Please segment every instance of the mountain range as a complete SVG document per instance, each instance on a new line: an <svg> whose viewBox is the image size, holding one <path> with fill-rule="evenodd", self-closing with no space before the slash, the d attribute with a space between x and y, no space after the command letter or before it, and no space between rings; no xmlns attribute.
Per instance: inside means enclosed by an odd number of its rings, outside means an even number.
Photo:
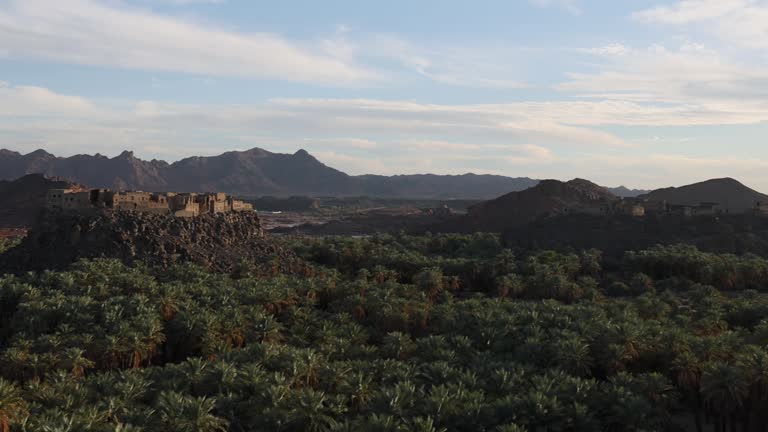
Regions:
<svg viewBox="0 0 768 432"><path fill-rule="evenodd" d="M11 180L27 174L38 173L100 188L158 191L218 191L247 196L273 195L280 196L299 195L322 196L366 196L410 198L469 199L491 199L510 192L524 190L538 184L538 180L525 177L518 178L495 175L437 175L429 174L388 176L374 175L352 176L325 165L305 150L300 150L293 154L281 154L256 148L246 151L233 151L210 157L190 157L171 163L159 160L148 161L137 158L130 150L112 158L98 154L57 157L41 149L27 154L0 149L0 179ZM613 189L618 196L635 196L646 192L622 188Z"/></svg>
<svg viewBox="0 0 768 432"><path fill-rule="evenodd" d="M491 200L482 202L471 207L463 222L465 230L503 231L525 226L549 216L569 215L573 209L583 209L580 213L599 212L621 198L611 190L582 179L576 179L566 182L555 180L543 180L533 187L522 191L512 192ZM755 209L758 202L768 203L768 196L754 190L731 178L709 180L681 187L660 189L638 196L642 200L664 202L671 204L696 206L704 202L718 203L723 211L734 214L749 214L751 210Z"/></svg>

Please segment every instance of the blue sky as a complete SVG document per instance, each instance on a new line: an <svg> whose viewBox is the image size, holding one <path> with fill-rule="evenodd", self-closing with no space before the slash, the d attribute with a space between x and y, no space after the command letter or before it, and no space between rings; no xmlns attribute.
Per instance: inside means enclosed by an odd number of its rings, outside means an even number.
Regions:
<svg viewBox="0 0 768 432"><path fill-rule="evenodd" d="M353 174L392 174L426 172L452 174L469 172L566 179L583 176L603 184L647 188L682 184L714 177L733 176L753 187L768 191L768 25L767 0L585 0L391 1L99 0L0 0L0 146L26 153L41 147L61 156L83 153L117 154L128 148L140 157L170 160L256 147L283 153L305 148L327 164Z"/></svg>

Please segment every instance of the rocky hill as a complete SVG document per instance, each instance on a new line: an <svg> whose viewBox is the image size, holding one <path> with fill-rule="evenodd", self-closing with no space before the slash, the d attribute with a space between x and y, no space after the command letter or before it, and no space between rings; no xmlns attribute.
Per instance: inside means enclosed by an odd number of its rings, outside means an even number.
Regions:
<svg viewBox="0 0 768 432"><path fill-rule="evenodd" d="M30 174L12 181L0 181L0 197L2 197L2 205L0 205L0 228L17 228L28 227L34 220L45 204L46 194L49 189L64 188L81 188L82 186L64 180L50 179L38 174Z"/></svg>
<svg viewBox="0 0 768 432"><path fill-rule="evenodd" d="M649 193L652 190L632 189L628 188L624 186L618 186L620 187L607 188L610 192L619 197L626 198L632 198Z"/></svg>
<svg viewBox="0 0 768 432"><path fill-rule="evenodd" d="M768 202L768 195L760 193L731 178L723 178L721 179L714 179L681 187L660 189L641 196L646 199L656 201L665 201L670 204L695 205L704 202L712 202L719 203L723 209L727 209L730 213L742 213L754 208L757 202Z"/></svg>
<svg viewBox="0 0 768 432"><path fill-rule="evenodd" d="M487 175L442 176L438 175L366 176L351 176L325 165L304 150L291 154L281 154L256 148L246 151L236 151L210 157L190 157L170 164L159 160L143 161L127 151L114 158L98 155L80 155L69 157L57 157L43 150L39 150L26 154L0 149L0 179L13 179L31 173L59 176L94 187L159 191L220 191L232 194L253 196L266 195L358 196L362 195L409 198L473 198L488 199L513 191L525 189L536 184L537 180Z"/></svg>
<svg viewBox="0 0 768 432"><path fill-rule="evenodd" d="M496 199L484 202L471 207L467 216L462 222L464 230L485 231L503 231L514 227L523 226L544 217L568 213L576 211L590 211L599 212L600 207L618 199L615 195L605 188L583 179L575 179L567 182L563 182L555 180L544 180L534 187L522 191L509 193Z"/></svg>
<svg viewBox="0 0 768 432"><path fill-rule="evenodd" d="M125 212L98 212L93 214L51 214L41 219L37 226L33 227L19 246L0 256L0 269L6 271L22 271L66 268L70 263L83 258L116 258L128 264L145 262L153 266L167 267L175 263L194 262L213 271L231 272L241 261L256 264L274 260L290 260L292 255L278 248L264 236L258 216L254 213L237 213L217 215L207 215L194 218L178 218L172 216Z"/></svg>

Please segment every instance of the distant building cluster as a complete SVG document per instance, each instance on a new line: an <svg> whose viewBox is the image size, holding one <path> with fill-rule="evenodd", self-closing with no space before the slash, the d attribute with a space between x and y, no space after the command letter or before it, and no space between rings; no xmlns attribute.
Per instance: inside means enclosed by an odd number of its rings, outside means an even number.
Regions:
<svg viewBox="0 0 768 432"><path fill-rule="evenodd" d="M711 216L730 213L728 209L722 207L719 203L711 202L702 202L696 205L682 204L671 204L665 201L661 201L645 200L633 198L627 198L620 201L630 203L633 207L642 209L642 214L635 214L641 216L647 214L663 214L683 216Z"/></svg>
<svg viewBox="0 0 768 432"><path fill-rule="evenodd" d="M446 216L450 216L454 214L454 211L445 203L443 206L435 208L428 208L422 209L422 213L429 216L438 216L442 217Z"/></svg>
<svg viewBox="0 0 768 432"><path fill-rule="evenodd" d="M760 216L767 217L768 217L768 202L757 202L756 205L755 209L755 213Z"/></svg>
<svg viewBox="0 0 768 432"><path fill-rule="evenodd" d="M46 205L48 209L53 210L73 211L97 209L107 209L162 214L172 214L179 217L192 217L204 214L213 214L248 211L254 210L252 205L222 193L153 193L138 191L113 191L106 189L81 190L77 189L52 189L47 192Z"/></svg>
<svg viewBox="0 0 768 432"><path fill-rule="evenodd" d="M587 206L565 209L563 213L580 214L609 215L623 215L639 217L647 215L705 216L713 216L731 213L729 209L724 207L720 203L710 202L702 202L696 205L684 204L672 204L665 201L655 201L636 198L625 198L618 200L593 206ZM757 202L753 211L755 215L768 217L768 203Z"/></svg>

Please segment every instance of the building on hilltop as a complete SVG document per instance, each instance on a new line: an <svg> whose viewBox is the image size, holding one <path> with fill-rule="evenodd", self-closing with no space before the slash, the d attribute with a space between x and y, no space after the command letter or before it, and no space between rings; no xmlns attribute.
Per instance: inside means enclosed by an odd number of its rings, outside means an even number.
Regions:
<svg viewBox="0 0 768 432"><path fill-rule="evenodd" d="M723 210L719 203L709 202L702 202L697 205L679 204L667 204L667 213L669 214L687 216L695 216L718 215L725 213L728 213L728 210Z"/></svg>
<svg viewBox="0 0 768 432"><path fill-rule="evenodd" d="M728 210L721 207L720 203L712 202L703 202L694 208L694 213L697 215L716 215L724 213L728 213Z"/></svg>
<svg viewBox="0 0 768 432"><path fill-rule="evenodd" d="M603 211L608 214L619 215L623 215L637 217L645 216L646 212L645 203L639 199L631 198L624 198L610 203L606 206L603 207Z"/></svg>
<svg viewBox="0 0 768 432"><path fill-rule="evenodd" d="M46 205L49 209L60 210L73 210L86 207L90 204L90 193L86 191L82 191L75 189L50 189L46 196Z"/></svg>
<svg viewBox="0 0 768 432"><path fill-rule="evenodd" d="M196 194L191 193L189 194L173 194L168 197L170 210L175 216L182 217L192 217L200 215L200 207L196 202Z"/></svg>
<svg viewBox="0 0 768 432"><path fill-rule="evenodd" d="M668 212L668 203L663 200L643 200L643 206L646 214L664 214Z"/></svg>
<svg viewBox="0 0 768 432"><path fill-rule="evenodd" d="M210 194L197 195L197 201L200 207L200 213L206 213L215 214L227 212L231 210L230 206L224 193L214 193Z"/></svg>
<svg viewBox="0 0 768 432"><path fill-rule="evenodd" d="M768 202L757 202L755 206L755 214L759 216L766 217L768 217Z"/></svg>
<svg viewBox="0 0 768 432"><path fill-rule="evenodd" d="M180 194L174 193L152 193L140 191L113 191L106 189L94 189L86 191L70 189L53 189L48 191L46 199L46 207L51 210L62 211L104 209L109 209L119 211L131 211L160 214L172 214L179 217L192 217L204 214L216 214L232 212L253 211L253 206L249 203L235 199L223 193L211 193L207 194L187 193Z"/></svg>
<svg viewBox="0 0 768 432"><path fill-rule="evenodd" d="M435 208L428 208L422 209L422 213L429 216L435 216L444 217L453 215L454 211L445 203L443 206Z"/></svg>

